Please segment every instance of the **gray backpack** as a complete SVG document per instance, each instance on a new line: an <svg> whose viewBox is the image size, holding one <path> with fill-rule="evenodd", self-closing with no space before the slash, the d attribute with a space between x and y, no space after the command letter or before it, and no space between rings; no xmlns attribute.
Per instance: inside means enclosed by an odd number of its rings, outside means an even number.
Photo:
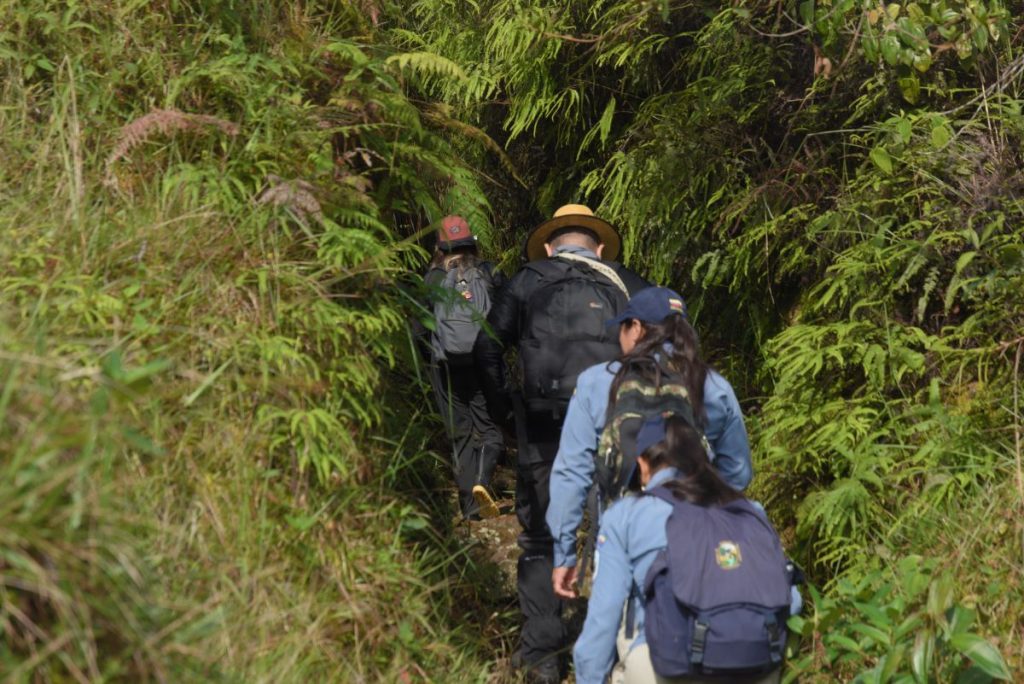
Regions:
<svg viewBox="0 0 1024 684"><path fill-rule="evenodd" d="M434 305L435 330L432 336L432 346L435 358L455 364L471 362L474 343L491 306L492 277L482 264L468 267L456 266L447 272L441 286Z"/></svg>

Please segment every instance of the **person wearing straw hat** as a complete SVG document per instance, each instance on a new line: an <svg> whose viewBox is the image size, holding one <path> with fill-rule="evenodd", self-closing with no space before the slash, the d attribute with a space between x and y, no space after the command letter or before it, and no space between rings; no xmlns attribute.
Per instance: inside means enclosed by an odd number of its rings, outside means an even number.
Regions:
<svg viewBox="0 0 1024 684"><path fill-rule="evenodd" d="M631 295L649 285L643 278L615 261L622 249L619 231L582 204L565 205L529 233L523 249L528 262L496 297L487 319L490 331L482 331L476 340L475 353L491 415L508 425L514 420L518 445L515 509L523 531L518 538L521 553L517 568L517 585L524 622L516 660L533 682L559 682L565 645L565 630L561 618L561 602L552 589L553 541L544 520L549 501L548 480L557 450L563 418L580 372L595 363L612 361L620 353L617 338L604 323L624 310ZM522 386L514 394L508 390L502 360L506 347L517 347Z"/></svg>

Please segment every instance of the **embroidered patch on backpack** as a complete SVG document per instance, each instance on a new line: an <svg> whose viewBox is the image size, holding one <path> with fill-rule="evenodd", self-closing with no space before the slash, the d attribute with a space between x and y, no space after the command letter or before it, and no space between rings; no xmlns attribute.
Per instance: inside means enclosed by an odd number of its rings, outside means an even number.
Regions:
<svg viewBox="0 0 1024 684"><path fill-rule="evenodd" d="M726 570L736 569L742 564L742 557L739 545L731 541L723 540L718 545L715 552L716 563L722 568Z"/></svg>

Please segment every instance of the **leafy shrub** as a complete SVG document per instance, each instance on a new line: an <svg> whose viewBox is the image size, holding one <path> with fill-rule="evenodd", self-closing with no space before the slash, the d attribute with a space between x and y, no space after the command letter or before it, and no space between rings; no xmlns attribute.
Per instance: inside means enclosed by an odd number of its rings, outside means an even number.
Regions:
<svg viewBox="0 0 1024 684"><path fill-rule="evenodd" d="M805 617L794 617L789 621L793 632L813 639L812 651L791 664L786 681L810 674L813 680L831 681L838 678L863 684L896 682L921 683L936 681L976 682L1013 679L1011 673L997 649L972 631L976 612L955 602L955 581L949 573L938 571L936 561L908 555L889 571L876 571L865 575L857 581L841 580L830 595L822 595L812 589L814 613ZM816 672L825 677L813 677Z"/></svg>

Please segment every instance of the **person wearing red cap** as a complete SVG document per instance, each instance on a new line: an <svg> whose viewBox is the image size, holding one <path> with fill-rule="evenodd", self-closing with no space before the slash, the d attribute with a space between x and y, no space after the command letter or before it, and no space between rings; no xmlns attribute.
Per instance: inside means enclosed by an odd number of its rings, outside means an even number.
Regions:
<svg viewBox="0 0 1024 684"><path fill-rule="evenodd" d="M452 464L463 517L469 520L497 516L498 511L488 491L490 480L504 448L501 432L489 413L472 352L482 322L489 311L494 291L504 284L504 277L489 263L480 259L476 239L466 219L456 214L443 217L438 233L435 253L424 279L429 291L434 325L430 337L430 375L438 410L444 422L452 447Z"/></svg>

